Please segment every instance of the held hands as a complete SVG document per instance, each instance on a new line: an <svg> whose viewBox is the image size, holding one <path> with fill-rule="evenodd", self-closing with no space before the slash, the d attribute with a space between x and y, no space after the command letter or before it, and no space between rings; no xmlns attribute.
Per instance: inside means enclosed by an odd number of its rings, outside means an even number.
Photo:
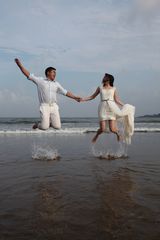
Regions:
<svg viewBox="0 0 160 240"><path fill-rule="evenodd" d="M77 96L76 98L75 96L75 100L78 102L81 102L81 97Z"/></svg>
<svg viewBox="0 0 160 240"><path fill-rule="evenodd" d="M81 98L80 101L81 102L85 102L86 101L85 98Z"/></svg>
<svg viewBox="0 0 160 240"><path fill-rule="evenodd" d="M85 100L85 99L78 96L75 98L76 101L80 103L80 102L84 102Z"/></svg>

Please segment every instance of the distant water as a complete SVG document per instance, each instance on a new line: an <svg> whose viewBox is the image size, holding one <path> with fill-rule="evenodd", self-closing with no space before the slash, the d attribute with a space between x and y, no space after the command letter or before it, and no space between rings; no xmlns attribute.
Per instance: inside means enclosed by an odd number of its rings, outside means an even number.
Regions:
<svg viewBox="0 0 160 240"><path fill-rule="evenodd" d="M97 130L98 126L98 118L62 118L62 129L57 131L51 128L45 133L53 133L55 132L59 134L72 134L77 133L81 134L85 133L94 132ZM43 131L37 130L32 130L32 124L36 122L41 120L37 118L0 118L0 134L18 134L29 133L27 134L33 133L38 134L36 133L40 133ZM135 132L160 132L160 118L155 117L142 117L140 118L136 118L135 121Z"/></svg>

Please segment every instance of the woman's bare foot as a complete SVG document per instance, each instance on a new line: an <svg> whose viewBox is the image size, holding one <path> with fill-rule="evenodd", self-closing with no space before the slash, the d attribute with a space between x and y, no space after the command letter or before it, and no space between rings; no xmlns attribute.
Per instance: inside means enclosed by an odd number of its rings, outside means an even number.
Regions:
<svg viewBox="0 0 160 240"><path fill-rule="evenodd" d="M122 134L121 136L118 132L117 134L117 141L119 142L123 140Z"/></svg>
<svg viewBox="0 0 160 240"><path fill-rule="evenodd" d="M33 124L32 129L37 129L38 127L38 123L34 123L34 126Z"/></svg>
<svg viewBox="0 0 160 240"><path fill-rule="evenodd" d="M96 143L97 137L98 136L94 136L93 140L92 138L92 143Z"/></svg>

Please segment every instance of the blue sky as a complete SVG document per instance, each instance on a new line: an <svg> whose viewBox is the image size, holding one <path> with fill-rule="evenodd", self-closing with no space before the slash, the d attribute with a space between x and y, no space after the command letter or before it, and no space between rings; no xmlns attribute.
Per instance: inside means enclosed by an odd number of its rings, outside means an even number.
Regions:
<svg viewBox="0 0 160 240"><path fill-rule="evenodd" d="M80 0L82 1L64 0L16 0L12 1L8 0L4 1L0 0L0 14L1 18L0 25L0 116L26 117L39 116L37 91L34 84L26 80L24 76L20 73L13 60L16 57L20 58L26 68L37 75L44 75L44 69L48 66L53 66L57 68L57 80L67 89L78 95L83 96L91 94L100 84L105 71L115 75L115 85L123 102L132 104L136 106L136 115L151 114L160 112L159 101L160 103L160 43L160 0L97 0ZM81 117L92 116L97 116L97 108L99 101L99 97L94 101L80 104L62 96L58 96L61 114L66 117L73 116Z"/></svg>

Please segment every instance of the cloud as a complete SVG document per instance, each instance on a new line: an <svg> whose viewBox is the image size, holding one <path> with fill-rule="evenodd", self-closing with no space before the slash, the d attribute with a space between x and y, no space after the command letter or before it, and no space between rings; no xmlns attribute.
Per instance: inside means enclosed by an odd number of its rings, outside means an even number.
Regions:
<svg viewBox="0 0 160 240"><path fill-rule="evenodd" d="M138 0L134 1L136 2L137 9L138 7L142 12L150 14L151 13L154 11L154 12L158 12L158 11L157 7L158 9L160 5L160 1L158 0Z"/></svg>
<svg viewBox="0 0 160 240"><path fill-rule="evenodd" d="M125 78L126 72L132 74L142 71L142 75L134 81L137 83L146 77L145 72L156 72L160 76L160 47L159 43L160 35L160 0L124 0L120 1L114 0L81 0L83 1L63 0L47 0L21 1L17 0L13 1L6 0L1 4L0 13L1 17L0 26L0 36L1 40L0 47L0 52L1 56L0 63L0 81L1 91L1 99L7 99L7 93L17 107L18 101L22 100L23 104L27 103L26 94L20 91L18 96L14 96L14 91L9 93L4 89L11 89L9 82L7 87L6 79L15 79L15 87L12 82L14 88L20 84L18 79L19 73L13 61L14 57L19 57L27 68L36 74L43 74L43 70L49 65L55 66L59 72L72 72L77 73L76 79L80 76L79 85L73 84L78 90L86 92L87 73L91 74L94 84L95 80L94 78L95 74L102 74L107 71L118 75L123 72ZM123 83L125 90L129 87L131 81L129 76L126 77L130 80ZM68 102L68 109L72 110L71 106ZM28 106L28 112L30 112L29 105L25 105ZM66 75L62 77L66 80ZM86 74L82 76L80 73ZM91 87L93 82L90 82ZM6 108L9 109L9 104ZM89 85L87 91L89 91Z"/></svg>
<svg viewBox="0 0 160 240"><path fill-rule="evenodd" d="M4 90L0 90L0 101L2 105L7 102L10 104L11 103L17 104L21 103L23 104L27 103L31 103L32 101L32 99L30 97L26 96L21 93L12 91L8 89L2 89Z"/></svg>
<svg viewBox="0 0 160 240"><path fill-rule="evenodd" d="M160 11L159 13L160 5L160 0L136 0L134 1L133 1L130 7L130 9L127 15L128 15L128 18L129 22L142 24L145 26L150 26L153 24L155 24L155 21L160 18Z"/></svg>
<svg viewBox="0 0 160 240"><path fill-rule="evenodd" d="M111 70L117 69L121 70L125 67L130 68L134 65L138 68L140 65L148 68L150 63L148 59L152 58L152 64L158 65L154 59L154 52L157 52L155 41L156 38L160 37L159 22L154 23L154 25L150 31L146 28L146 21L139 23L140 19L146 19L148 15L156 15L157 21L159 16L157 12L159 1L140 0L127 2L123 1L117 5L117 1L83 1L75 4L73 1L45 1L39 1L28 1L24 8L25 0L18 5L19 1L3 3L1 14L2 19L1 23L1 47L7 52L14 51L16 56L23 57L30 56L30 65L39 66L39 68L44 65L52 64L64 70L89 71L102 72L107 68ZM8 16L2 12L6 7L8 3L12 9ZM5 21L9 28L4 28L2 24ZM131 22L136 23L134 26ZM130 17L130 23L128 20Z"/></svg>
<svg viewBox="0 0 160 240"><path fill-rule="evenodd" d="M23 92L15 91L8 89L2 89L4 90L0 90L0 101L1 117L10 116L14 117L18 116L25 117L34 116L38 116L38 113L37 102L34 102L32 97L24 94Z"/></svg>

